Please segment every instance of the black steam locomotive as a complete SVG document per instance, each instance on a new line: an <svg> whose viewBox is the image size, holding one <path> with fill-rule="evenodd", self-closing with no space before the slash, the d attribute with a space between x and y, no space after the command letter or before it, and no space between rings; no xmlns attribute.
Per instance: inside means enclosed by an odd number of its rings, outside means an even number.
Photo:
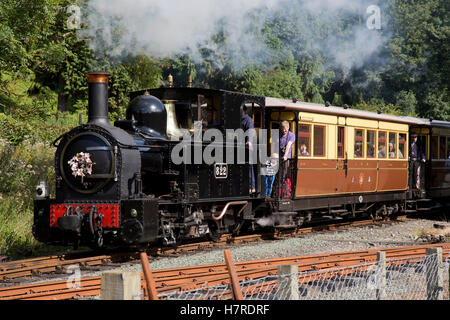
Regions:
<svg viewBox="0 0 450 320"><path fill-rule="evenodd" d="M436 129L428 120L391 116L336 107L293 102L222 90L170 87L132 93L125 120L117 120L112 127L108 117L108 75L104 73L89 73L89 122L79 126L55 140L56 198L50 198L47 183L43 181L37 188L37 198L34 203L34 217L33 234L37 240L46 243L85 244L98 248L108 245L144 246L149 244L174 245L186 239L206 236L216 240L223 233L237 233L264 225L276 228L297 227L315 218L336 220L361 215L387 215L419 209L426 210L446 203L450 194L450 170L446 170L447 149L450 154L450 124L438 121ZM229 137L229 130L241 129L243 110L251 115L256 132L268 129L266 139L258 138L259 150L269 150L270 132L279 129L283 121L289 121L297 139L292 148L292 156L285 166L280 164L271 196L267 197L265 176L261 173L264 166L250 163L250 150L245 140ZM369 148L358 134L367 131L367 138L371 132L392 136L399 152L407 153L407 134L418 133L423 142L426 159L422 165L420 181L416 182L407 156L383 159L369 156ZM206 129L215 129L227 142L208 150L216 142L217 136L204 134L201 140L194 137ZM225 161L204 162L201 155L209 153L214 157L217 152L233 156ZM441 133L437 149L445 153L445 159L433 161L432 156L436 153L433 132ZM310 142L311 159L300 156L300 141ZM357 148L362 146L368 157L357 157ZM249 187L252 169L255 177L255 188ZM174 161L174 154L182 157L184 161ZM317 178L321 173L325 177L319 185ZM338 142L345 132L350 138ZM274 148L265 156L282 151ZM188 143L180 144L181 139L188 137ZM244 162L237 159L239 154L244 154ZM377 145L388 144L379 138ZM403 132L393 132L403 125ZM351 140L355 136L354 149Z"/></svg>
<svg viewBox="0 0 450 320"><path fill-rule="evenodd" d="M249 165L214 165L219 175L207 164L174 164L171 160L172 151L179 141L172 141L182 127L192 131L195 115L206 120L208 110L221 110L221 127L240 128L240 106L247 104L264 104L262 97L216 90L185 88L178 89L172 88L152 90L152 96L147 92L132 92L132 100L127 110L127 120L117 120L113 127L108 120L108 75L103 73L92 73L87 75L89 80L89 122L79 126L57 139L54 144L58 143L55 156L56 198L50 199L46 181L37 187L38 198L35 202L33 234L38 241L49 243L60 242L78 245L79 241L95 247L101 247L108 243L131 245L152 243L160 241L165 245L175 244L184 239L209 235L213 238L238 228L252 212L252 205L249 201L248 176ZM202 152L208 144L204 141L196 142ZM237 149L246 147L235 142L233 147Z"/></svg>

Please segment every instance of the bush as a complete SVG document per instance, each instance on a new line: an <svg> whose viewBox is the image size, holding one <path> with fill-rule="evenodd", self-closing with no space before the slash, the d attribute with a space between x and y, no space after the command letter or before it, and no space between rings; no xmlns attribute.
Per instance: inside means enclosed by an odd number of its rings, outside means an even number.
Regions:
<svg viewBox="0 0 450 320"><path fill-rule="evenodd" d="M3 113L0 113L0 139L5 139L12 144L16 146L27 141L32 144L43 143L51 144L54 140L62 134L68 131L73 127L77 125L78 115L67 114L65 113L59 113L59 120L49 120L44 123L39 120L34 120L22 121L12 117Z"/></svg>
<svg viewBox="0 0 450 320"><path fill-rule="evenodd" d="M22 123L19 121L11 117L4 114L5 113L0 113L0 137L1 137L9 141L15 145L19 144L25 140L26 135L32 132L31 126L26 123Z"/></svg>
<svg viewBox="0 0 450 320"><path fill-rule="evenodd" d="M48 180L52 190L54 190L54 173L53 160L55 148L41 142L32 144L28 141L24 141L17 145L10 143L5 140L0 140L0 254L5 254L11 257L29 255L42 245L35 241L32 235L33 215L33 202L36 185L42 180Z"/></svg>

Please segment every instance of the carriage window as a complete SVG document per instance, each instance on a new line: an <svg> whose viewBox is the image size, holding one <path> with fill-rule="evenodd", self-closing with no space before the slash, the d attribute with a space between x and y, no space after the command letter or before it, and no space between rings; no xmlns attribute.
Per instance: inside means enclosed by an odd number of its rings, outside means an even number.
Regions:
<svg viewBox="0 0 450 320"><path fill-rule="evenodd" d="M314 156L325 156L325 127L323 126L316 126L315 124L314 129Z"/></svg>
<svg viewBox="0 0 450 320"><path fill-rule="evenodd" d="M370 158L374 158L375 156L376 145L374 144L376 143L375 138L375 131L372 131L368 130L367 133L367 157Z"/></svg>
<svg viewBox="0 0 450 320"><path fill-rule="evenodd" d="M397 148L396 139L396 134L394 133L389 133L389 158L396 158L396 146Z"/></svg>
<svg viewBox="0 0 450 320"><path fill-rule="evenodd" d="M338 158L344 158L345 142L345 128L343 127L338 127L338 145L337 143L338 151Z"/></svg>
<svg viewBox="0 0 450 320"><path fill-rule="evenodd" d="M440 138L440 159L444 159L448 158L446 156L446 137L442 136Z"/></svg>
<svg viewBox="0 0 450 320"><path fill-rule="evenodd" d="M364 141L364 130L360 129L355 129L355 138L354 151L354 155L356 158L360 158L363 157Z"/></svg>
<svg viewBox="0 0 450 320"><path fill-rule="evenodd" d="M386 132L379 132L378 135L378 158L386 158Z"/></svg>
<svg viewBox="0 0 450 320"><path fill-rule="evenodd" d="M311 144L310 146L311 138L311 125L303 124L299 124L298 131L298 146L299 150L298 151L298 155L301 156L305 157L306 156L310 156L310 150Z"/></svg>
<svg viewBox="0 0 450 320"><path fill-rule="evenodd" d="M406 134L399 134L399 150L398 157L402 159L404 159L406 156Z"/></svg>
<svg viewBox="0 0 450 320"><path fill-rule="evenodd" d="M432 147L432 159L438 159L439 157L439 148L438 150L439 142L439 137L437 136L432 136L431 149Z"/></svg>

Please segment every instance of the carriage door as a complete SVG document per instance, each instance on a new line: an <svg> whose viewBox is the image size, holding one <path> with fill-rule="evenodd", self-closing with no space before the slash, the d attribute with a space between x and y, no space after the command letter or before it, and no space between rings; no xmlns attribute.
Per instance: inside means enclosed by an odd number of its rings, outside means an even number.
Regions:
<svg viewBox="0 0 450 320"><path fill-rule="evenodd" d="M283 160L283 150L281 150L280 141L282 137L281 128L284 121L289 122L289 131L297 138L297 124L295 112L272 112L270 116L270 132L277 129L279 136L279 141L272 141L270 138L271 144L271 156L274 156L278 158L278 170L273 185L271 196L276 198L285 199L289 199L294 197L295 193L297 170L297 147L298 143L295 137L287 162Z"/></svg>
<svg viewBox="0 0 450 320"><path fill-rule="evenodd" d="M418 137L417 141L419 154L425 156L426 163L418 161L413 161L410 156L409 167L409 186L410 190L423 190L430 187L431 179L431 160L435 154L437 150L436 146L438 138L437 136L430 136L430 132L429 128L412 127L410 131L409 138L409 143L408 147L410 148L412 143L413 138L412 135L416 134Z"/></svg>
<svg viewBox="0 0 450 320"><path fill-rule="evenodd" d="M346 181L348 173L348 161L345 142L345 126L337 126L337 165L338 171L336 181L335 193L342 193L347 192L347 184L342 182Z"/></svg>

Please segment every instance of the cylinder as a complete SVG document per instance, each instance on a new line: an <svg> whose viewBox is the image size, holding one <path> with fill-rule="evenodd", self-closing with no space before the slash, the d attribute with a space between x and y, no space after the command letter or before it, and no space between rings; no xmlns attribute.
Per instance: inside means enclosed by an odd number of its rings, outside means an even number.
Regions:
<svg viewBox="0 0 450 320"><path fill-rule="evenodd" d="M108 78L109 74L102 72L92 72L87 74L88 80L88 123L102 125L110 126L108 115Z"/></svg>

